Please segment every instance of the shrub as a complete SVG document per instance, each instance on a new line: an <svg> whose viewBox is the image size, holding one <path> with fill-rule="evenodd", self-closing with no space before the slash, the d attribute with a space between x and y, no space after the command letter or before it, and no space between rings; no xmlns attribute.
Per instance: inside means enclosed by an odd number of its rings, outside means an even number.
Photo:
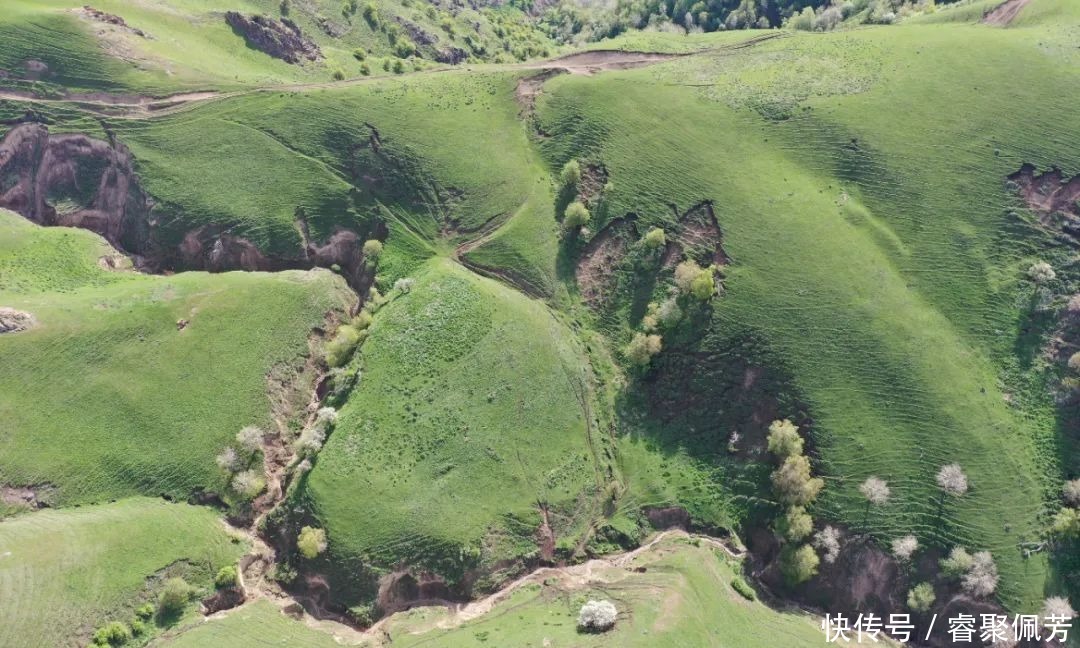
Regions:
<svg viewBox="0 0 1080 648"><path fill-rule="evenodd" d="M392 67L392 71L396 74L403 74L406 70L405 65L403 61L398 59L393 62Z"/></svg>
<svg viewBox="0 0 1080 648"><path fill-rule="evenodd" d="M566 189L575 190L581 178L581 170L579 162L574 158L565 163L561 170L559 177L561 185Z"/></svg>
<svg viewBox="0 0 1080 648"><path fill-rule="evenodd" d="M165 581L163 589L158 600L158 613L164 615L175 615L181 613L186 605L192 593L192 589L183 578L175 577Z"/></svg>
<svg viewBox="0 0 1080 648"><path fill-rule="evenodd" d="M343 81L346 77L345 73L342 69L338 68L332 72L332 79L335 81Z"/></svg>
<svg viewBox="0 0 1080 648"><path fill-rule="evenodd" d="M364 76L369 76L371 73L371 68L367 63L363 63L360 68L360 73Z"/></svg>
<svg viewBox="0 0 1080 648"><path fill-rule="evenodd" d="M154 605L151 603L146 603L139 607L135 611L135 615L139 618L144 620L149 619L153 616L154 612Z"/></svg>
<svg viewBox="0 0 1080 648"><path fill-rule="evenodd" d="M322 553L327 549L328 544L325 530L320 528L304 526L298 535L297 546L301 554L306 558L313 559Z"/></svg>
<svg viewBox="0 0 1080 648"><path fill-rule="evenodd" d="M253 453L261 449L263 441L264 433L261 429L255 426L245 426L236 434L236 441L242 449L250 453Z"/></svg>
<svg viewBox="0 0 1080 648"><path fill-rule="evenodd" d="M891 495L891 491L885 481L875 476L870 476L860 487L860 491L871 505L883 505L887 503Z"/></svg>
<svg viewBox="0 0 1080 648"><path fill-rule="evenodd" d="M712 266L703 270L690 282L690 293L696 298L701 301L708 301L716 292L716 288L714 278L714 271Z"/></svg>
<svg viewBox="0 0 1080 648"><path fill-rule="evenodd" d="M234 586L237 584L238 574L236 567L231 565L220 568L215 577L215 587L219 589L229 588Z"/></svg>
<svg viewBox="0 0 1080 648"><path fill-rule="evenodd" d="M1055 279L1056 274L1050 264L1043 261L1039 261L1030 266L1027 273L1029 278L1036 284L1046 283Z"/></svg>
<svg viewBox="0 0 1080 648"><path fill-rule="evenodd" d="M362 337L360 331L349 325L344 325L339 327L334 339L327 343L326 350L326 356L327 364L331 367L340 367L347 363L353 354Z"/></svg>
<svg viewBox="0 0 1080 648"><path fill-rule="evenodd" d="M131 621L130 626L131 631L134 636L141 636L145 634L147 630L147 627L144 621L136 618Z"/></svg>
<svg viewBox="0 0 1080 648"><path fill-rule="evenodd" d="M820 561L819 557L811 546L805 544L795 549L788 547L781 554L781 562L780 566L781 572L789 585L793 586L804 582L816 575Z"/></svg>
<svg viewBox="0 0 1080 648"><path fill-rule="evenodd" d="M952 549L947 557L939 561L939 565L943 574L948 578L957 579L970 570L974 564L972 556L961 546L952 547Z"/></svg>
<svg viewBox="0 0 1080 648"><path fill-rule="evenodd" d="M570 230L580 228L589 222L591 216L584 204L579 201L576 201L569 204L564 213L564 219L563 224L566 229Z"/></svg>
<svg viewBox="0 0 1080 648"><path fill-rule="evenodd" d="M359 61L364 61L367 55L366 51L362 48L355 48L352 54L355 59Z"/></svg>
<svg viewBox="0 0 1080 648"><path fill-rule="evenodd" d="M913 611L921 613L927 612L932 606L936 598L933 587L930 583L924 582L918 584L908 592L907 601L908 607Z"/></svg>
<svg viewBox="0 0 1080 648"><path fill-rule="evenodd" d="M385 71L389 72L391 68L391 63L390 59L387 58L382 60L382 69Z"/></svg>
<svg viewBox="0 0 1080 648"><path fill-rule="evenodd" d="M416 50L415 46L407 40L399 39L394 46L394 52L397 57L402 59L406 59L415 54Z"/></svg>
<svg viewBox="0 0 1080 648"><path fill-rule="evenodd" d="M799 434L796 426L788 419L773 421L770 425L767 440L767 446L769 451L781 459L803 454L804 440Z"/></svg>
<svg viewBox="0 0 1080 648"><path fill-rule="evenodd" d="M662 347L662 339L660 335L652 334L636 333L630 342L624 350L624 354L631 363L638 366L645 366L649 364L652 357L659 353Z"/></svg>
<svg viewBox="0 0 1080 648"><path fill-rule="evenodd" d="M618 612L614 604L606 600L588 600L579 611L578 626L581 630L588 632L603 632L613 627L616 621Z"/></svg>
<svg viewBox="0 0 1080 648"><path fill-rule="evenodd" d="M1066 502L1073 505L1080 506L1080 478L1065 482L1063 489L1063 495Z"/></svg>
<svg viewBox="0 0 1080 648"><path fill-rule="evenodd" d="M831 526L826 526L814 536L813 545L822 551L824 559L828 563L834 563L839 555L841 547L840 539L841 535L839 530Z"/></svg>
<svg viewBox="0 0 1080 648"><path fill-rule="evenodd" d="M100 646L116 646L121 645L131 640L133 636L129 627L125 624L119 621L111 621L101 628L97 629L94 633L93 638L94 643Z"/></svg>
<svg viewBox="0 0 1080 648"><path fill-rule="evenodd" d="M744 598L749 601L753 601L756 600L756 592L747 584L743 578L739 576L735 576L731 582L733 589Z"/></svg>
<svg viewBox="0 0 1080 648"><path fill-rule="evenodd" d="M400 278L394 282L394 288L400 292L405 294L409 293L415 284L415 279L409 278Z"/></svg>
<svg viewBox="0 0 1080 648"><path fill-rule="evenodd" d="M780 467L772 473L771 477L773 485L781 502L789 505L806 506L813 502L824 486L823 479L811 477L809 459L802 455L788 457Z"/></svg>
<svg viewBox="0 0 1080 648"><path fill-rule="evenodd" d="M985 597L991 595L996 589L999 578L996 566L989 552L983 551L975 553L972 559L972 566L969 572L962 577L961 582L963 590L970 595L976 597Z"/></svg>
<svg viewBox="0 0 1080 648"><path fill-rule="evenodd" d="M907 535L893 540L891 544L892 552L900 561L909 561L918 548L919 544L917 538L912 535Z"/></svg>
<svg viewBox="0 0 1080 648"><path fill-rule="evenodd" d="M793 542L798 542L809 536L813 529L813 520L804 507L800 506L793 506L788 508L787 512L779 521L779 530L786 539Z"/></svg>
<svg viewBox="0 0 1080 648"><path fill-rule="evenodd" d="M253 499L261 493L266 488L266 483L263 476L253 470L246 470L238 473L234 476L231 482L232 489L238 494L247 499Z"/></svg>
<svg viewBox="0 0 1080 648"><path fill-rule="evenodd" d="M942 467L939 471L936 478L939 486L945 493L955 496L963 495L968 489L968 483L967 478L960 465L954 463Z"/></svg>
<svg viewBox="0 0 1080 648"><path fill-rule="evenodd" d="M643 238L644 244L648 249L655 250L665 247L666 243L666 235L663 229L653 227Z"/></svg>
<svg viewBox="0 0 1080 648"><path fill-rule="evenodd" d="M367 22L374 28L378 26L379 22L378 11L377 7L373 2L369 2L363 7L362 15Z"/></svg>
<svg viewBox="0 0 1080 648"><path fill-rule="evenodd" d="M362 252L365 259L378 259L382 253L383 249L383 243L376 239L370 239L365 241L362 247Z"/></svg>

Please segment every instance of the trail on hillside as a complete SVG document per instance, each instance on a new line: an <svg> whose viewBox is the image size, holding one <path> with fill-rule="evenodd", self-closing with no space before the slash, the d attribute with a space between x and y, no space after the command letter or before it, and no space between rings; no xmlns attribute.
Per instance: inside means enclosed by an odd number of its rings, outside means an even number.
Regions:
<svg viewBox="0 0 1080 648"><path fill-rule="evenodd" d="M999 5L984 17L982 23L999 26L1006 26L1010 24L1024 7L1029 4L1030 0L1007 0Z"/></svg>

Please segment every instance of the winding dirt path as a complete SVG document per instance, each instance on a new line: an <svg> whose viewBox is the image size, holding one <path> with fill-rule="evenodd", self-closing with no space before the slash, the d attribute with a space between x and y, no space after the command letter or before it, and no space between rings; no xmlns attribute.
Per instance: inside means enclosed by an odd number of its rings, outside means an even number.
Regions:
<svg viewBox="0 0 1080 648"><path fill-rule="evenodd" d="M1006 26L1010 24L1024 7L1029 4L1030 0L1006 0L989 13L983 18L982 23L991 25L1002 26Z"/></svg>

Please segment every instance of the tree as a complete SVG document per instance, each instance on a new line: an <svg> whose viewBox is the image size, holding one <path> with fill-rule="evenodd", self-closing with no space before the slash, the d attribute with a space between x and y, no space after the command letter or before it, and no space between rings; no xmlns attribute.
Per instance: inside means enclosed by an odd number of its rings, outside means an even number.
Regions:
<svg viewBox="0 0 1080 648"><path fill-rule="evenodd" d="M714 276L714 270L711 266L703 270L690 282L690 292L694 297L703 302L711 299L716 292Z"/></svg>
<svg viewBox="0 0 1080 648"><path fill-rule="evenodd" d="M682 294L689 294L692 290L692 282L704 271L698 264L692 260L686 260L677 265L674 272L674 280L677 287Z"/></svg>
<svg viewBox="0 0 1080 648"><path fill-rule="evenodd" d="M401 278L395 281L393 288L404 294L410 293L415 283L415 279L405 277L407 278Z"/></svg>
<svg viewBox="0 0 1080 648"><path fill-rule="evenodd" d="M1050 533L1061 538L1080 538L1080 511L1073 508L1063 508L1056 513L1050 525Z"/></svg>
<svg viewBox="0 0 1080 648"><path fill-rule="evenodd" d="M662 347L662 339L660 335L653 334L636 333L624 350L624 354L631 363L638 366L645 366L649 364L652 357L659 353Z"/></svg>
<svg viewBox="0 0 1080 648"><path fill-rule="evenodd" d="M604 632L613 627L616 621L618 612L614 604L606 600L588 600L579 611L578 626L581 630L588 632Z"/></svg>
<svg viewBox="0 0 1080 648"><path fill-rule="evenodd" d="M952 548L948 556L940 561L939 565L944 575L949 578L957 579L972 569L974 562L972 557L962 546L957 546Z"/></svg>
<svg viewBox="0 0 1080 648"><path fill-rule="evenodd" d="M823 557L827 563L834 563L839 555L841 547L841 534L839 530L831 526L827 526L814 535L813 545L823 552Z"/></svg>
<svg viewBox="0 0 1080 648"><path fill-rule="evenodd" d="M679 307L675 298L669 297L660 304L656 311L656 315L661 325L666 328L671 328L678 324L681 320L683 316L683 312Z"/></svg>
<svg viewBox="0 0 1080 648"><path fill-rule="evenodd" d="M259 428L255 426L245 426L236 434L236 440L239 446L245 451L252 454L261 449L264 435L264 432Z"/></svg>
<svg viewBox="0 0 1080 648"><path fill-rule="evenodd" d="M298 535L297 546L303 556L309 559L313 559L325 551L328 546L326 533L324 529L308 526L304 526Z"/></svg>
<svg viewBox="0 0 1080 648"><path fill-rule="evenodd" d="M1066 502L1075 506L1080 506L1080 478L1065 482L1063 489L1063 495Z"/></svg>
<svg viewBox="0 0 1080 648"><path fill-rule="evenodd" d="M782 552L780 566L781 572L789 585L793 586L804 582L816 575L820 561L818 555L810 545L805 544L795 549L788 547Z"/></svg>
<svg viewBox="0 0 1080 648"><path fill-rule="evenodd" d="M781 459L786 459L787 457L801 455L803 452L804 440L799 434L796 426L788 419L774 421L770 424L767 439L767 446L769 451Z"/></svg>
<svg viewBox="0 0 1080 648"><path fill-rule="evenodd" d="M240 466L239 458L234 448L230 447L226 447L222 452L217 455L216 460L217 465L223 470L230 473L236 471Z"/></svg>
<svg viewBox="0 0 1080 648"><path fill-rule="evenodd" d="M942 467L937 474L937 482L944 493L955 496L960 496L966 493L968 489L968 481L966 475L959 464L953 463Z"/></svg>
<svg viewBox="0 0 1080 648"><path fill-rule="evenodd" d="M800 506L793 506L788 508L787 513L778 521L778 529L783 536L788 540L794 542L798 542L810 535L813 529L813 520L804 507Z"/></svg>
<svg viewBox="0 0 1080 648"><path fill-rule="evenodd" d="M383 251L383 243L376 239L370 239L365 241L362 247L362 252L365 259L377 260Z"/></svg>
<svg viewBox="0 0 1080 648"><path fill-rule="evenodd" d="M643 239L645 245L648 249L655 250L665 247L666 243L666 235L664 230L660 228L654 227L647 232Z"/></svg>
<svg viewBox="0 0 1080 648"><path fill-rule="evenodd" d="M184 579L179 577L174 577L165 581L163 589L159 596L158 603L158 613L164 615L176 615L183 611L192 593L192 589Z"/></svg>
<svg viewBox="0 0 1080 648"><path fill-rule="evenodd" d="M891 546L893 554L899 559L903 561L909 561L918 548L919 544L917 538L912 535L907 535L892 541Z"/></svg>
<svg viewBox="0 0 1080 648"><path fill-rule="evenodd" d="M1067 361L1067 365L1069 369L1075 372L1080 372L1080 351L1071 355Z"/></svg>
<svg viewBox="0 0 1080 648"><path fill-rule="evenodd" d="M936 598L933 587L930 583L924 582L918 584L908 592L907 600L907 604L910 609L919 613L925 613L931 608Z"/></svg>
<svg viewBox="0 0 1080 648"><path fill-rule="evenodd" d="M344 325L339 327L333 340L326 344L326 362L331 367L341 367L349 361L363 336L361 332L351 325Z"/></svg>
<svg viewBox="0 0 1080 648"><path fill-rule="evenodd" d="M587 224L591 217L589 211L581 201L574 201L568 205L564 213L564 217L563 226L568 230L573 230L581 227Z"/></svg>
<svg viewBox="0 0 1080 648"><path fill-rule="evenodd" d="M813 502L825 484L822 479L811 477L809 458L800 455L788 457L780 467L771 474L772 482L781 502L790 505L805 506Z"/></svg>
<svg viewBox="0 0 1080 648"><path fill-rule="evenodd" d="M1078 615L1072 607L1068 599L1061 597L1049 597L1045 599L1043 608L1041 614L1044 625L1051 624L1064 624L1068 623Z"/></svg>
<svg viewBox="0 0 1080 648"><path fill-rule="evenodd" d="M215 577L215 587L219 589L231 588L238 584L238 572L235 566L228 565L221 568L217 573Z"/></svg>
<svg viewBox="0 0 1080 648"><path fill-rule="evenodd" d="M234 476L231 483L233 490L242 496L247 499L253 499L261 493L266 488L266 482L262 475L253 470L246 470L238 473Z"/></svg>
<svg viewBox="0 0 1080 648"><path fill-rule="evenodd" d="M985 597L991 595L996 589L999 579L997 569L990 553L985 550L974 554L972 558L972 566L968 573L963 576L961 580L962 590L974 597Z"/></svg>
<svg viewBox="0 0 1080 648"><path fill-rule="evenodd" d="M1056 274L1050 264L1044 261L1040 261L1031 265L1028 270L1028 276L1035 284L1042 284L1056 279Z"/></svg>
<svg viewBox="0 0 1080 648"><path fill-rule="evenodd" d="M888 503L891 495L890 489L885 481L875 476L868 477L860 486L859 489L870 505L880 506Z"/></svg>
<svg viewBox="0 0 1080 648"><path fill-rule="evenodd" d="M578 184L581 178L581 170L579 162L574 158L564 164L560 173L560 181L562 186L569 190L576 190Z"/></svg>

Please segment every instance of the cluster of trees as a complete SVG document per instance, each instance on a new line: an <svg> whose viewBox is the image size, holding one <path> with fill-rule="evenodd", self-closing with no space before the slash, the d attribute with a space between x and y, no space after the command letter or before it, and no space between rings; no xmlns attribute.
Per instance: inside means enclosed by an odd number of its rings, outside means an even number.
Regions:
<svg viewBox="0 0 1080 648"><path fill-rule="evenodd" d="M769 428L767 443L768 450L780 465L771 474L774 493L785 509L774 521L774 527L785 546L782 550L780 560L781 571L789 584L796 585L812 578L817 572L820 560L813 543L803 543L813 532L814 523L806 508L814 502L825 485L821 478L812 476L810 462L804 453L804 441L797 428L789 419L773 421ZM819 532L820 539L817 544L825 546L827 553L834 561L839 552L839 532L828 526L828 531Z"/></svg>
<svg viewBox="0 0 1080 648"><path fill-rule="evenodd" d="M91 637L90 648L101 648L121 646L137 638L145 637L150 629L150 624L156 615L159 622L168 623L180 616L191 599L198 592L182 578L175 577L166 580L158 597L157 604L147 603L137 608L132 619L127 623L117 620L110 621L95 630ZM234 566L226 569L232 569L233 581L237 580Z"/></svg>
<svg viewBox="0 0 1080 648"><path fill-rule="evenodd" d="M563 211L563 227L566 232L572 235L579 233L591 220L591 213L579 196L579 186L582 175L580 163L575 159L571 159L563 167L559 175L560 197L564 200L568 198L572 199Z"/></svg>
<svg viewBox="0 0 1080 648"><path fill-rule="evenodd" d="M228 474L230 489L244 500L252 500L266 488L265 472L262 466L261 453L265 432L256 426L246 426L237 433L234 444L227 445L216 458L217 465Z"/></svg>

